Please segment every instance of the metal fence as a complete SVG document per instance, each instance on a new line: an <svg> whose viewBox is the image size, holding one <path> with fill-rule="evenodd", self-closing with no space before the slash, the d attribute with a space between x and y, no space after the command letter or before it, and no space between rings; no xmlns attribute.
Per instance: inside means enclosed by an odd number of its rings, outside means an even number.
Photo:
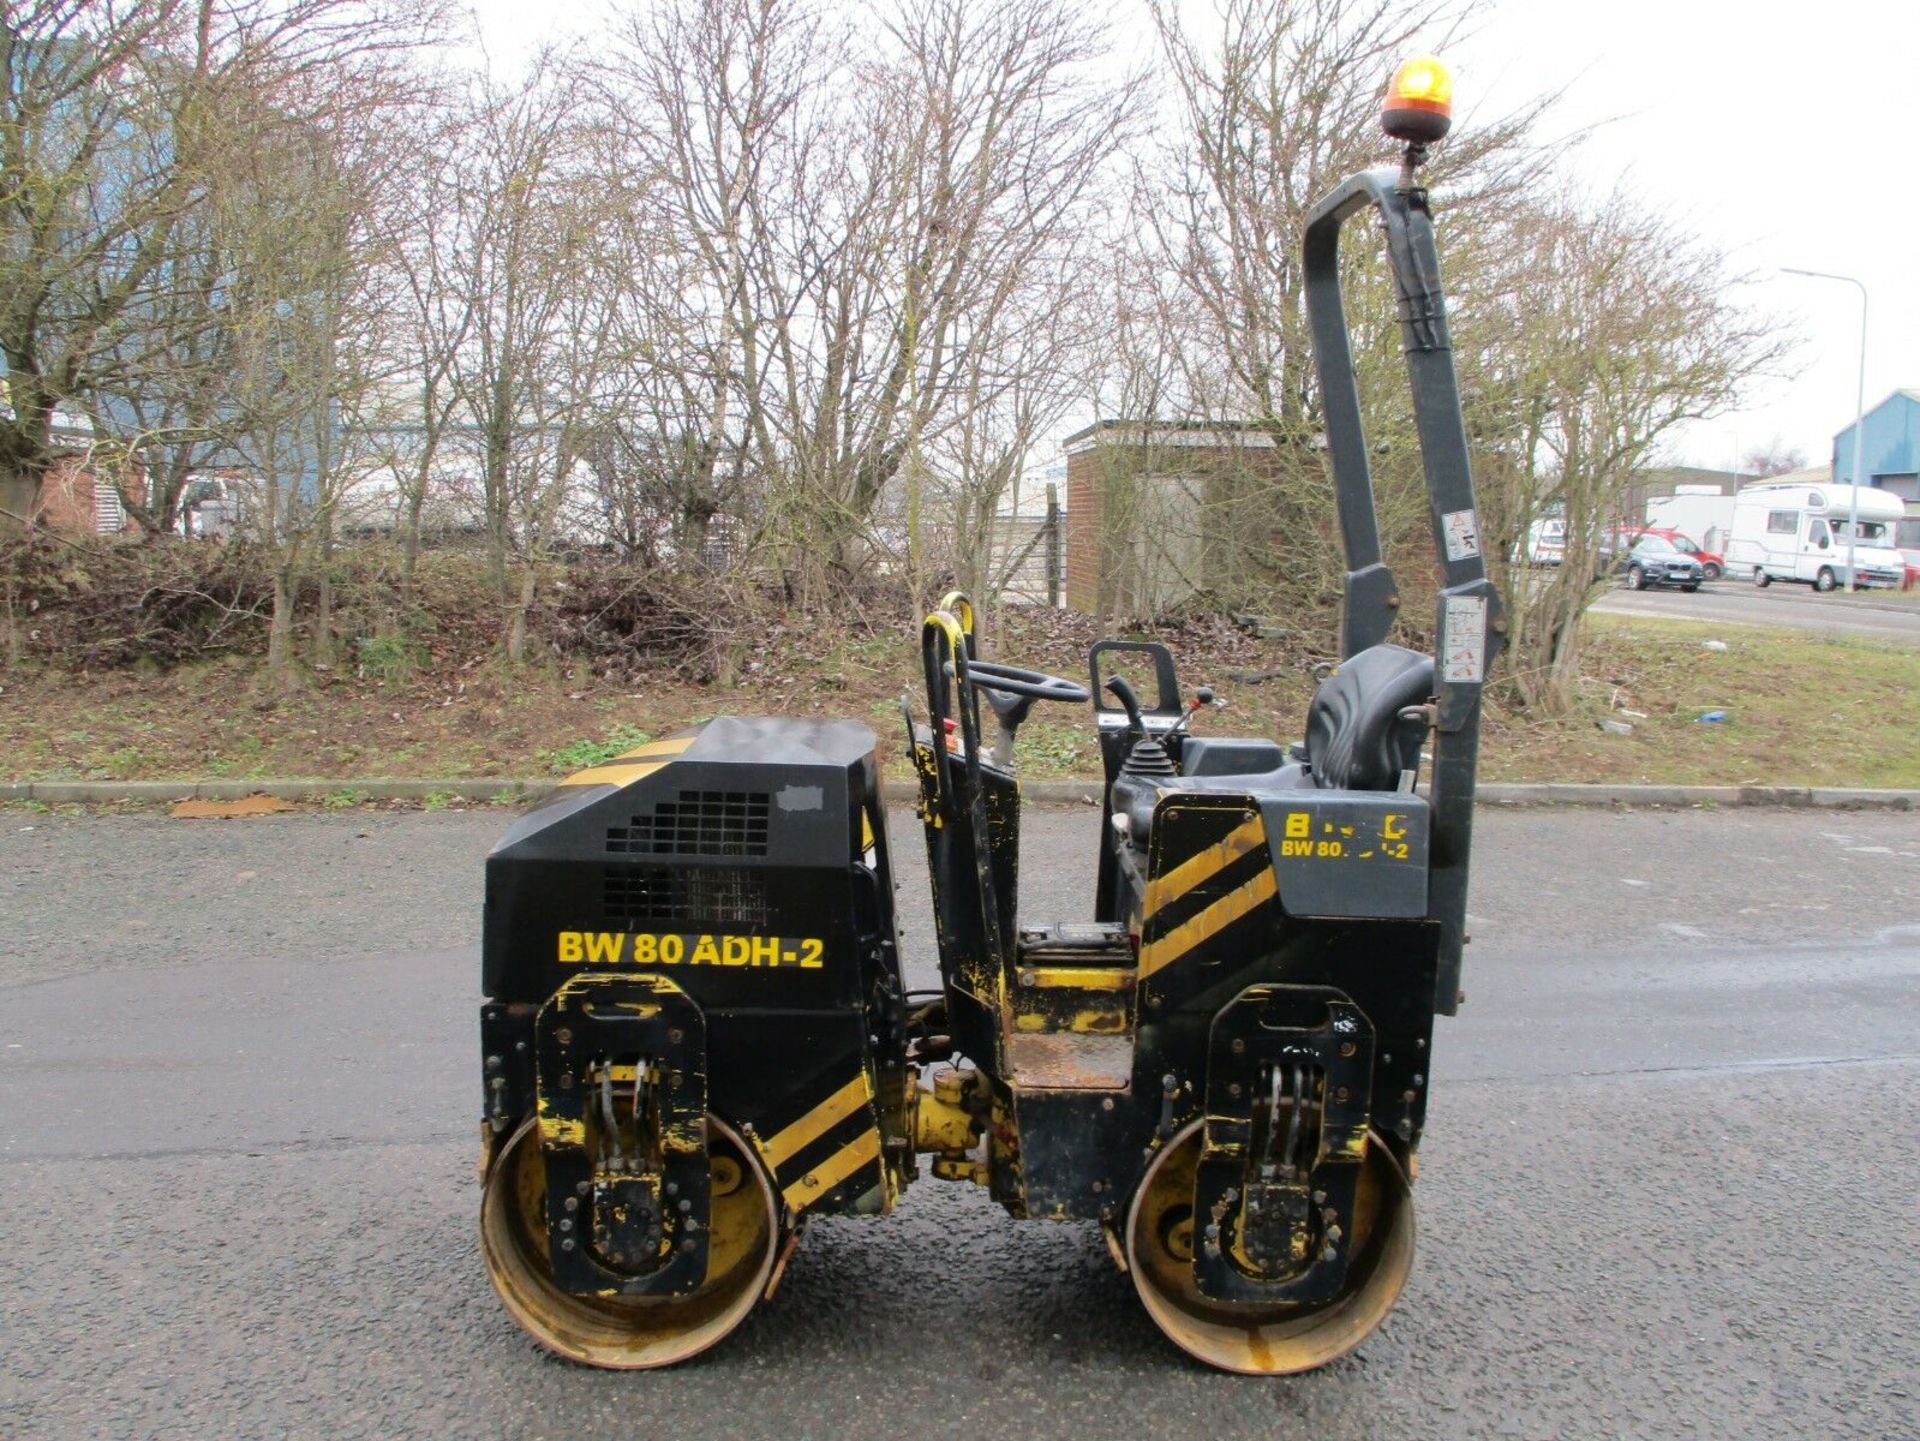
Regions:
<svg viewBox="0 0 1920 1441"><path fill-rule="evenodd" d="M1063 601L1065 570L1065 511L1057 502L1055 487L1047 486L1047 507L1045 512L996 516L989 536L989 574L999 601L1057 606Z"/></svg>

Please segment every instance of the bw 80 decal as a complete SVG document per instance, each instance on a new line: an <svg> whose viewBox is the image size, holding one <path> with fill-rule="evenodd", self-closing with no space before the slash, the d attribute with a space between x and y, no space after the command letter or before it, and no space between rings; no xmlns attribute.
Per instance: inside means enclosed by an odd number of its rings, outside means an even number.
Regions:
<svg viewBox="0 0 1920 1441"><path fill-rule="evenodd" d="M710 966L734 968L775 968L822 969L825 942L817 938L753 937L732 935L561 931L557 935L557 960L564 965L603 966Z"/></svg>
<svg viewBox="0 0 1920 1441"><path fill-rule="evenodd" d="M1389 813L1381 817L1376 833L1360 836L1357 825L1322 821L1319 835L1314 834L1312 813L1303 810L1286 813L1280 851L1281 856L1323 859L1382 859L1406 861L1410 858L1405 814Z"/></svg>

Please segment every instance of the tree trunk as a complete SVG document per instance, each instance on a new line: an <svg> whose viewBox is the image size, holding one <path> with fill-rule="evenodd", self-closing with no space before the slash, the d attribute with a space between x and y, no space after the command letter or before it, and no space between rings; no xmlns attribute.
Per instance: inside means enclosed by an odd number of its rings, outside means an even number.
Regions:
<svg viewBox="0 0 1920 1441"><path fill-rule="evenodd" d="M537 572L530 562L523 568L517 600L511 614L506 641L508 660L515 664L524 663L529 613L537 592Z"/></svg>
<svg viewBox="0 0 1920 1441"><path fill-rule="evenodd" d="M415 582L420 544L420 527L425 495L425 482L424 477L409 498L407 517L403 533L403 554L400 584L400 599L402 615L410 614L413 606Z"/></svg>
<svg viewBox="0 0 1920 1441"><path fill-rule="evenodd" d="M318 589L312 645L312 658L317 665L332 667L336 661L336 651L332 620L332 592L330 568L333 557L333 539L330 523L320 538Z"/></svg>
<svg viewBox="0 0 1920 1441"><path fill-rule="evenodd" d="M504 515L489 515L486 553L488 582L497 599L504 603L511 596L511 582L509 572L509 544Z"/></svg>
<svg viewBox="0 0 1920 1441"><path fill-rule="evenodd" d="M273 603L269 633L267 667L270 676L284 681L290 674L292 632L297 591L288 567L276 566L273 576Z"/></svg>
<svg viewBox="0 0 1920 1441"><path fill-rule="evenodd" d="M6 589L4 624L5 661L9 668L17 667L22 659L23 645L16 603L16 588L10 581Z"/></svg>
<svg viewBox="0 0 1920 1441"><path fill-rule="evenodd" d="M705 506L683 506L680 513L678 543L683 562L691 556L694 568L704 569L713 511Z"/></svg>

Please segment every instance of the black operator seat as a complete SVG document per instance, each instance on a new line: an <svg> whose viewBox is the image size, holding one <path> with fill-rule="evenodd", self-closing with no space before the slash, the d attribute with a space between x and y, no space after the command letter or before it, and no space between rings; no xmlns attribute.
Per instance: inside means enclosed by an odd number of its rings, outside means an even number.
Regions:
<svg viewBox="0 0 1920 1441"><path fill-rule="evenodd" d="M1367 648L1340 664L1318 687L1308 715L1306 747L1314 785L1324 789L1391 791L1399 789L1402 773L1417 772L1421 745L1429 728L1425 714L1402 714L1434 698L1435 666L1431 656L1394 645L1382 644Z"/></svg>
<svg viewBox="0 0 1920 1441"><path fill-rule="evenodd" d="M1383 643L1363 650L1346 660L1318 686L1306 721L1305 762L1289 762L1259 771L1178 776L1119 776L1114 783L1114 813L1126 815L1133 844L1146 847L1154 807L1161 795L1205 793L1250 794L1300 788L1389 791L1400 789L1403 776L1417 771L1428 722L1424 713L1413 712L1434 695L1434 662L1430 655Z"/></svg>

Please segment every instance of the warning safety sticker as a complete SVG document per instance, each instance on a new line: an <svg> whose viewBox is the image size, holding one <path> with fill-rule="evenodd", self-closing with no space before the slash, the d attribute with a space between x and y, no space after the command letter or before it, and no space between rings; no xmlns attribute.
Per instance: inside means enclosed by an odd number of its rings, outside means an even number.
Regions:
<svg viewBox="0 0 1920 1441"><path fill-rule="evenodd" d="M1450 561L1458 561L1478 556L1480 552L1475 511L1471 508L1442 514L1443 531L1446 554Z"/></svg>
<svg viewBox="0 0 1920 1441"><path fill-rule="evenodd" d="M1442 667L1442 681L1453 683L1478 683L1484 678L1487 646L1487 603L1484 596L1449 595L1445 601Z"/></svg>

